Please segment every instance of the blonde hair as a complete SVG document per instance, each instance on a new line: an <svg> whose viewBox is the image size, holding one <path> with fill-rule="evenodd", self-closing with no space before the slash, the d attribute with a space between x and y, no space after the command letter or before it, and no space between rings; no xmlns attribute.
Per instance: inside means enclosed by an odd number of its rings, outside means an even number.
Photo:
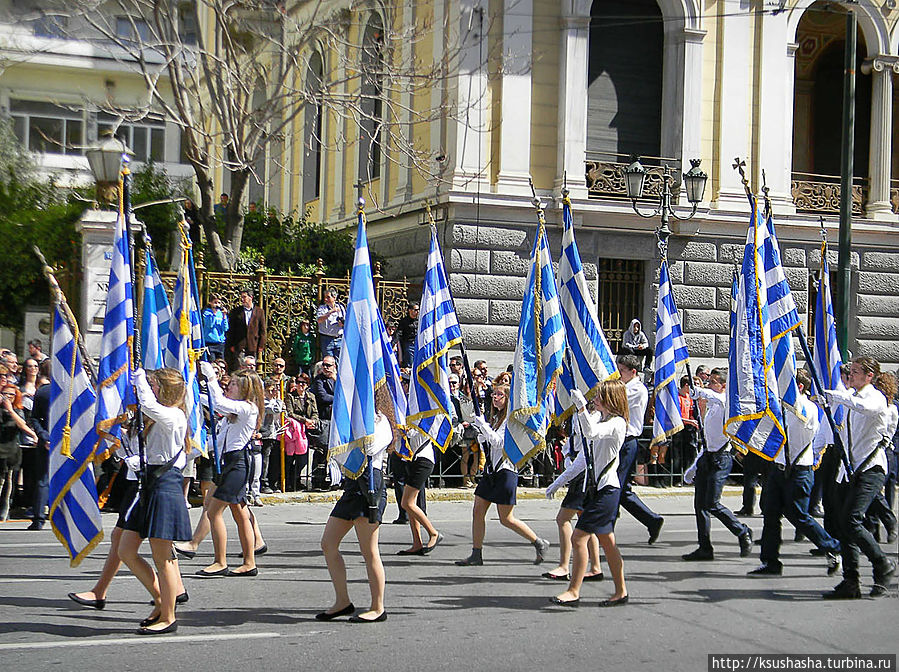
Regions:
<svg viewBox="0 0 899 672"><path fill-rule="evenodd" d="M186 384L181 371L171 368L160 369L147 371L147 378L155 381L159 387L157 398L160 404L169 407L178 408L187 416L186 403ZM145 419L143 436L147 437L155 422L151 419ZM189 446L189 429L185 436L185 449Z"/></svg>
<svg viewBox="0 0 899 672"><path fill-rule="evenodd" d="M257 406L258 412L257 416L256 429L258 430L261 426L264 414L264 405L265 399L263 383L255 371L244 370L234 371L229 381L236 384L238 391L238 400L243 401L247 401Z"/></svg>
<svg viewBox="0 0 899 672"><path fill-rule="evenodd" d="M501 424L505 421L508 411L510 389L508 385L501 384L493 387L493 393L502 392L505 398L505 404L501 411L494 408L494 416L492 426L494 429L498 429ZM483 409L486 413L486 409Z"/></svg>
<svg viewBox="0 0 899 672"><path fill-rule="evenodd" d="M597 390L596 399L605 408L607 412L613 415L622 417L625 421L629 421L629 411L626 388L625 384L618 379L601 381Z"/></svg>

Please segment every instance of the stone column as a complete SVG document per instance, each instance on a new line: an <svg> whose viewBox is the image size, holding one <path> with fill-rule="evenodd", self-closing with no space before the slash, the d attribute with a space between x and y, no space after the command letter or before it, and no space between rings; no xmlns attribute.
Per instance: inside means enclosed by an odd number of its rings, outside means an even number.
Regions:
<svg viewBox="0 0 899 672"><path fill-rule="evenodd" d="M113 211L104 211L89 209L83 215L76 228L82 234L81 261L82 272L81 295L81 311L79 317L79 325L87 350L94 359L99 358L105 313L117 213Z"/></svg>
<svg viewBox="0 0 899 672"><path fill-rule="evenodd" d="M501 102L502 116L500 143L500 165L497 190L504 194L530 195L529 177L530 173L531 100L532 96L531 77L532 36L533 24L533 0L505 0L503 20L503 68Z"/></svg>
<svg viewBox="0 0 899 672"><path fill-rule="evenodd" d="M872 75L872 97L870 131L869 168L869 189L866 207L866 216L871 219L883 221L898 221L899 217L892 212L890 200L890 186L892 155L892 135L893 73L899 73L899 57L879 55L867 61L862 66L863 73Z"/></svg>
<svg viewBox="0 0 899 672"><path fill-rule="evenodd" d="M555 191L560 193L565 177L573 199L587 199L585 170L587 131L589 44L590 2L586 0L569 0L564 3L561 21L558 136Z"/></svg>
<svg viewBox="0 0 899 672"><path fill-rule="evenodd" d="M489 159L488 132L488 112L487 67L486 60L488 56L487 31L489 17L484 6L478 4L477 0L463 0L460 4L459 23L461 46L459 61L459 74L457 86L457 108L454 134L454 170L452 184L454 190L473 192L489 190L489 176L485 170Z"/></svg>

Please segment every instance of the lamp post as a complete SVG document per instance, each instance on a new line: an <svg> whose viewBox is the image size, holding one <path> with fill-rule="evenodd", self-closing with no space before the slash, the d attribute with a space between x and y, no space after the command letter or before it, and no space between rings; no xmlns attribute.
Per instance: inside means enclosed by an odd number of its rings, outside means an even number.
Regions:
<svg viewBox="0 0 899 672"><path fill-rule="evenodd" d="M115 203L118 198L118 183L123 170L123 165L128 163L133 154L124 142L114 136L111 132L107 132L98 144L85 150L85 155L97 185L98 200L107 204Z"/></svg>
<svg viewBox="0 0 899 672"><path fill-rule="evenodd" d="M625 170L627 196L631 199L633 209L641 218L661 217L661 223L656 233L661 244L666 244L668 238L672 233L669 227L669 218L673 217L678 220L685 221L694 217L697 211L698 204L702 201L708 177L699 167L702 159L690 159L691 169L682 175L687 195L687 200L692 206L692 210L688 216L684 217L678 215L673 209L671 203L672 194L671 189L673 178L670 167L666 164L664 168L662 190L659 196L659 204L649 215L640 211L637 206L637 200L642 197L646 178L648 172L637 157Z"/></svg>

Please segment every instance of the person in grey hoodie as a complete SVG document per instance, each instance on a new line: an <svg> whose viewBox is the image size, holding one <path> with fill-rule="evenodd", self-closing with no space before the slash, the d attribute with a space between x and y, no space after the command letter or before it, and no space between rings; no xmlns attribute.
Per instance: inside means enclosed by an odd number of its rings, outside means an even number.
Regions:
<svg viewBox="0 0 899 672"><path fill-rule="evenodd" d="M647 335L642 330L642 326L640 320L634 318L631 322L627 331L623 334L621 346L621 354L632 354L640 357L644 357L644 367L649 368L652 362L653 354Z"/></svg>

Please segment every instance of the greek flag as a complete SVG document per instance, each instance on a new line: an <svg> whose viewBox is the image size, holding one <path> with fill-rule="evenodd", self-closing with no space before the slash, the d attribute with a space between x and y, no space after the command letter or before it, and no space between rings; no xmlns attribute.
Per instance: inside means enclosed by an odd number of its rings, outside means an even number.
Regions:
<svg viewBox="0 0 899 672"><path fill-rule="evenodd" d="M677 368L688 361L689 356L672 290L667 260L663 259L660 266L658 304L657 302L654 387L655 391L653 439L650 444L665 443L669 437L683 429L677 380Z"/></svg>
<svg viewBox="0 0 899 672"><path fill-rule="evenodd" d="M412 459L412 453L405 435L408 411L406 394L403 388L398 362L380 312L378 312L379 337L381 346L381 350L385 371L385 383L393 409L391 414L387 414L391 419L391 423L395 431L402 434L402 438L397 447L398 454L405 459Z"/></svg>
<svg viewBox="0 0 899 672"><path fill-rule="evenodd" d="M843 362L838 345L830 284L830 274L827 254L826 243L822 243L821 252L822 263L814 312L814 338L812 358L821 378L822 385L827 389L844 389L840 373ZM834 422L838 427L842 427L846 411L844 406L838 405L833 411ZM824 442L831 445L834 441L830 425L824 420L820 431L830 438ZM815 390L815 394L821 396L823 391Z"/></svg>
<svg viewBox="0 0 899 672"><path fill-rule="evenodd" d="M72 567L77 567L104 537L92 463L100 442L94 422L94 409L97 397L89 377L85 371L77 345L77 336L73 334L63 315L61 306L57 303L54 309L49 420L50 435L49 480L50 521L53 532L66 549Z"/></svg>
<svg viewBox="0 0 899 672"><path fill-rule="evenodd" d="M512 385L507 426L504 442L504 455L519 469L532 455L545 448L545 436L554 406L554 393L561 371L566 342L565 330L545 230L545 222L541 211L523 298L518 338L513 363Z"/></svg>
<svg viewBox="0 0 899 672"><path fill-rule="evenodd" d="M201 320L192 289L192 256L189 244L184 238L182 244L182 261L175 285L173 299L173 308L168 329L168 338L165 354L165 366L181 372L185 379L187 392L185 400L191 449L206 455L206 434L197 375L197 362L203 349Z"/></svg>
<svg viewBox="0 0 899 672"><path fill-rule="evenodd" d="M169 336L169 324L171 317L171 306L159 273L155 258L148 241L145 256L146 271L144 277L141 338L143 364L146 369L156 369L164 367L164 355Z"/></svg>
<svg viewBox="0 0 899 672"><path fill-rule="evenodd" d="M800 326L799 315L782 265L772 217L768 215L763 238L764 282L766 292L774 353L773 363L780 398L783 406L804 419L806 414L802 406L798 404L798 387L794 376L797 368L793 334L793 330Z"/></svg>
<svg viewBox="0 0 899 672"><path fill-rule="evenodd" d="M727 387L728 409L724 432L742 449L751 451L771 461L781 450L785 440L783 419L774 367L774 348L771 337L771 328L765 283L764 245L766 238L766 224L753 201L752 223L747 238L741 272L737 278L734 307L732 312L729 357L729 378Z"/></svg>
<svg viewBox="0 0 899 672"><path fill-rule="evenodd" d="M127 409L137 404L131 381L134 330L130 248L124 216L120 214L116 227L109 278L98 374L98 392L95 419L98 436L106 441L106 450L100 452L97 459L104 459L120 445L121 424L127 420Z"/></svg>
<svg viewBox="0 0 899 672"><path fill-rule="evenodd" d="M344 474L351 478L358 478L364 471L366 464L365 449L373 440L376 410L375 391L386 382L380 315L376 301L365 227L365 215L359 211L354 265L351 277L349 298L344 325L344 338L338 364L338 376L335 387L329 441L330 455L339 463Z"/></svg>
<svg viewBox="0 0 899 672"><path fill-rule="evenodd" d="M441 251L437 240L435 227L431 227L431 238L426 272L423 283L420 311L409 394L407 425L415 429L423 440L429 440L444 453L453 438L447 355L448 350L461 342L462 336L447 282Z"/></svg>
<svg viewBox="0 0 899 672"><path fill-rule="evenodd" d="M615 360L598 319L595 303L591 299L576 241L570 201L566 196L563 200L563 225L562 250L559 265L559 298L568 346L574 371L569 370L568 357L563 362L560 384L556 387L555 422L562 422L573 412L574 404L570 395L571 390L578 389L589 399L593 397L600 382L617 374Z"/></svg>

